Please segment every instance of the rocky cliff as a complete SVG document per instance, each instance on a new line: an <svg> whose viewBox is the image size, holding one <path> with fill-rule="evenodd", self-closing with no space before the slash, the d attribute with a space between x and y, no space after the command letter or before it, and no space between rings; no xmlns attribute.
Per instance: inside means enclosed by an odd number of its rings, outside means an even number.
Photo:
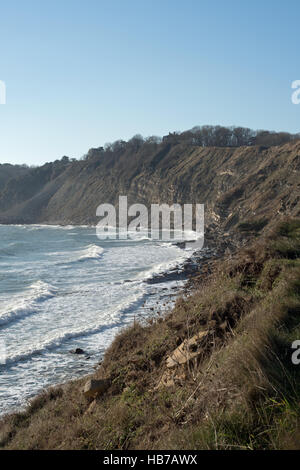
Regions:
<svg viewBox="0 0 300 470"><path fill-rule="evenodd" d="M157 143L145 143L136 148L126 147L115 150L91 149L83 161L70 161L66 158L31 170L7 181L5 187L0 187L0 223L97 224L96 209L99 204L107 202L117 204L119 195L128 195L128 203L143 203L147 205L154 203L205 203L206 222L220 226L225 230L238 226L243 230L254 228L250 225L254 219L263 225L282 215L300 216L300 141L291 142L284 145L268 147L257 146L231 147L203 147L183 142L173 143L163 142Z"/></svg>

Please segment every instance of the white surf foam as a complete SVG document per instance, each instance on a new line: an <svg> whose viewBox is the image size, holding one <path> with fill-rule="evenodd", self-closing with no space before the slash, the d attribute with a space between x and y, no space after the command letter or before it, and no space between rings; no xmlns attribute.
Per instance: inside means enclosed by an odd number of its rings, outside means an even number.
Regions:
<svg viewBox="0 0 300 470"><path fill-rule="evenodd" d="M101 247L97 245L92 244L88 246L85 249L80 252L79 260L95 259L96 260L100 258L104 251L105 250Z"/></svg>
<svg viewBox="0 0 300 470"><path fill-rule="evenodd" d="M48 254L51 256L56 257L60 260L60 264L71 264L83 261L90 260L99 260L104 252L104 248L94 244L91 244L80 250L65 252L52 252Z"/></svg>
<svg viewBox="0 0 300 470"><path fill-rule="evenodd" d="M23 352L21 351L16 354L7 354L5 365L12 365L25 360L29 360L35 355L44 353L58 348L68 341L74 339L92 335L100 332L103 330L124 326L130 320L130 316L125 318L124 316L128 310L132 308L136 303L141 301L146 294L144 290L141 290L132 297L133 298L127 300L101 318L101 322L98 322L93 325L88 326L84 328L80 327L66 331L62 331L58 333L54 332L46 338L40 341L38 341L29 349Z"/></svg>
<svg viewBox="0 0 300 470"><path fill-rule="evenodd" d="M167 273L178 266L182 265L188 258L192 256L194 249L188 249L182 250L181 248L174 246L174 249L178 250L178 257L172 260L161 263L154 264L150 269L143 273L138 275L138 278L145 280L151 279L153 277L160 274ZM167 244L164 246L168 247L171 245Z"/></svg>
<svg viewBox="0 0 300 470"><path fill-rule="evenodd" d="M48 299L54 296L56 292L54 288L47 283L39 280L31 285L27 289L24 293L23 297L15 299L13 302L8 305L7 304L1 312L0 310L0 326L6 325L18 319L24 318L30 315L38 310L39 303Z"/></svg>

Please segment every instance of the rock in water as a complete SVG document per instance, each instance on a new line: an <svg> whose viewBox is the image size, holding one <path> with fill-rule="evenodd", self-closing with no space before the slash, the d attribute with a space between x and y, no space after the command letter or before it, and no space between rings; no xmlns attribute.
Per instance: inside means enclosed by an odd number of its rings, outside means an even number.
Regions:
<svg viewBox="0 0 300 470"><path fill-rule="evenodd" d="M92 379L88 380L84 387L83 392L86 397L94 397L97 395L102 395L109 388L110 382L108 379L101 379L97 380L95 379Z"/></svg>
<svg viewBox="0 0 300 470"><path fill-rule="evenodd" d="M84 350L80 348L76 348L76 349L69 351L73 354L84 354Z"/></svg>

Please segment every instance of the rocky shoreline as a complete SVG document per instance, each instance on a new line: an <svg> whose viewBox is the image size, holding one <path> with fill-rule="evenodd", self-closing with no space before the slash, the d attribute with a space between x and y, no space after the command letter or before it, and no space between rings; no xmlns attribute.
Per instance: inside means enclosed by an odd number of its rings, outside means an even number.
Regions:
<svg viewBox="0 0 300 470"><path fill-rule="evenodd" d="M160 283L170 281L188 281L185 285L184 290L185 292L191 289L195 283L197 284L200 278L207 275L211 270L212 266L217 259L219 259L225 255L229 256L240 246L241 242L240 238L235 234L226 234L221 236L217 227L210 227L206 230L205 239L205 245L201 250L197 250L181 264L179 264L170 270L156 275L146 281L147 283L152 284ZM180 248L185 249L185 242L180 242L175 244Z"/></svg>
<svg viewBox="0 0 300 470"><path fill-rule="evenodd" d="M205 240L206 245L202 250L197 250L188 258L182 263L178 264L171 269L154 275L150 278L145 280L146 284L154 285L177 281L184 281L184 285L176 285L171 288L173 293L168 295L168 299L177 298L182 295L187 296L212 272L215 262L225 255L230 255L238 245L237 238L233 241L223 240L219 237L215 239L211 234L211 230L208 228ZM83 356L87 359L91 358L87 353L80 348L69 351L72 354ZM168 300L166 304L163 295L157 308L163 311L165 306L169 306ZM185 243L174 243L182 249L185 249ZM93 366L96 370L102 362L102 358ZM150 311L154 311L154 308L150 308L149 314L151 315ZM162 290L166 290L165 286ZM85 378L85 376L80 378Z"/></svg>
<svg viewBox="0 0 300 470"><path fill-rule="evenodd" d="M181 264L178 263L175 267L168 271L154 275L143 282L154 285L159 284L165 284L169 282L174 283L167 294L162 293L168 290L165 285L161 287L162 294L156 306L148 307L150 306L142 307L146 314L141 316L145 318L152 315L157 310L163 314L165 310L170 311L173 307L176 298L183 296L188 296L197 286L202 279L207 276L212 269L214 262L222 256L226 251L230 252L233 244L223 240L219 237L212 236L212 231L208 228L205 239L205 247L201 250L197 250ZM78 347L68 352L86 360L92 359L89 353ZM93 369L97 369L103 360L101 355L93 365ZM90 374L85 373L77 379L79 380L88 380ZM66 381L59 384L54 384L50 386L67 386L69 382L68 378ZM180 243L176 245L185 250L184 244ZM137 312L138 319L140 312ZM176 286L176 281L180 282ZM33 394L32 398L36 397Z"/></svg>

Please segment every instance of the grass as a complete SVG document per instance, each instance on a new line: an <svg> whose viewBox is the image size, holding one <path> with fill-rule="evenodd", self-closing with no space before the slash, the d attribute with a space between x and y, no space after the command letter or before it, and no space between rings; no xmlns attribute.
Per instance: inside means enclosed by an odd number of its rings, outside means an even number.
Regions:
<svg viewBox="0 0 300 470"><path fill-rule="evenodd" d="M0 447L6 449L270 449L299 449L300 427L300 367L291 362L291 343L300 337L300 220L292 220L282 223L266 236L257 238L253 245L237 253L234 257L217 262L212 274L203 280L189 297L179 299L173 310L163 316L157 313L145 323L135 323L120 333L106 352L102 365L95 373L95 377L110 377L111 386L106 394L93 402L86 400L80 390L86 379L79 380L47 391L36 398L25 412L6 416L0 423ZM198 359L179 367L173 372L170 386L158 386L166 371L166 358L182 341L202 330L208 330L207 339L202 344Z"/></svg>
<svg viewBox="0 0 300 470"><path fill-rule="evenodd" d="M268 221L269 220L263 219L258 219L260 220L246 221L242 222L238 224L237 229L242 232L259 232L267 225Z"/></svg>

